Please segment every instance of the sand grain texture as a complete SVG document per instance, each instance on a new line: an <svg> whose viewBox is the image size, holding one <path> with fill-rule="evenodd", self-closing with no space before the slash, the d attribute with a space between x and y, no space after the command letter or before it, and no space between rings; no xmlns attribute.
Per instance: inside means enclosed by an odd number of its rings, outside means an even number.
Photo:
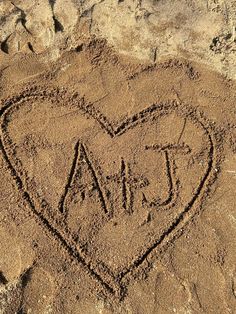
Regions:
<svg viewBox="0 0 236 314"><path fill-rule="evenodd" d="M223 9L233 12L234 3L208 2L205 13L201 1L194 6L187 1L180 6L174 0L167 26L164 19L167 6L165 1L133 3L122 1L115 3L106 1L94 3L56 0L31 3L19 1L1 3L4 17L1 21L1 62L0 80L1 112L0 269L0 313L151 313L234 313L236 306L236 273L235 264L236 202L235 198L236 178L235 159L236 145L236 97L233 65L235 61L233 41L223 62L219 57L221 36L215 41L217 48L205 50L217 28L207 33L205 19L215 18L220 25L233 23L233 13L225 20ZM191 35L195 28L205 32L197 50ZM155 40L162 41L169 38L170 44L155 46L153 34L159 34ZM187 48L180 47L184 34L192 39ZM105 20L105 11L114 23L112 29ZM124 36L131 39L132 27L136 28L132 38L126 46ZM198 21L192 22L197 12L203 12ZM157 23L155 31L148 30L152 23ZM120 31L126 22L127 28L121 36ZM174 48L173 35L179 49ZM181 28L176 27L180 20L182 24Z"/></svg>

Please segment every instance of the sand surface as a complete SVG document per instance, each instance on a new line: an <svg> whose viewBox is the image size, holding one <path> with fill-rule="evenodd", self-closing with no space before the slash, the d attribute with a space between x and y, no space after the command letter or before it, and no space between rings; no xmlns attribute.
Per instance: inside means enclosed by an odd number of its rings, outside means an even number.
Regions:
<svg viewBox="0 0 236 314"><path fill-rule="evenodd" d="M0 94L1 134L0 183L0 314L46 313L161 314L178 313L236 313L236 197L236 92L235 69L234 38L225 60L218 59L219 52L203 52L210 38L203 22L200 29L206 33L194 54L194 43L189 44L189 49L174 49L173 44L160 46L160 55L149 42L135 36L136 50L132 46L133 37L126 34L129 44L124 49L125 41L119 33L123 17L112 23L103 21L106 11L110 18L126 12L126 28L132 32L126 1L120 1L115 5L107 1L96 4L56 1L38 1L39 8L33 3L18 1L1 3L4 13L0 27L3 38L12 25L11 34L7 40L1 40ZM174 37L172 28L179 30L173 16L187 13L186 5L195 17L198 11L186 1L175 11L174 2L170 24L165 26ZM139 10L144 4L156 12L147 16L165 16L166 4L158 1L159 5L149 2L139 3ZM220 13L223 5L220 1L208 1L207 10L214 12L202 14L201 19ZM180 43L187 31L193 32L193 16L189 15L175 40ZM144 37L158 35L155 40L161 41L168 37L163 31L164 24L159 23L162 34L146 29L142 31ZM234 1L227 5L229 15L226 24L233 20ZM135 23L144 23L143 17L135 17ZM119 39L114 41L114 31ZM22 19L16 23L17 16Z"/></svg>

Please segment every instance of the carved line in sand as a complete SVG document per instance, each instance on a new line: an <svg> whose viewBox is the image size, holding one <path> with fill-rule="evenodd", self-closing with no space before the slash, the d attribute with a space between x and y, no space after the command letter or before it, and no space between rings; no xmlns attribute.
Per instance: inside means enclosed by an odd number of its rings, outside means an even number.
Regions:
<svg viewBox="0 0 236 314"><path fill-rule="evenodd" d="M115 277L107 267L101 264L97 265L79 248L73 237L65 224L57 223L60 216L55 218L52 214L52 210L49 204L44 200L39 201L36 194L33 197L27 189L27 179L21 167L21 163L14 154L13 144L7 130L8 122L8 114L18 110L21 105L33 100L50 100L54 105L58 104L63 105L63 101L69 102L81 113L90 118L94 118L106 132L113 138L121 135L138 124L148 121L151 117L155 115L159 117L167 115L178 110L177 104L173 103L159 105L155 104L148 108L122 122L118 127L114 128L110 122L98 111L92 105L88 105L76 95L69 97L64 91L54 90L48 91L38 89L34 87L13 98L5 101L0 113L3 118L2 129L2 139L0 143L1 148L4 158L7 163L11 173L23 197L27 202L36 218L67 251L71 257L77 259L109 292L120 297L125 295L126 288L125 281L146 259L155 249L160 247L173 237L173 231L178 231L196 212L191 213L191 209L201 195L210 180L212 170L214 162L215 150L214 137L210 128L205 126L203 121L198 116L196 112L189 109L185 114L185 118L191 119L192 122L199 125L204 131L208 139L209 144L208 163L207 169L195 193L190 201L179 216L169 227L151 246L147 247L146 252L137 258L129 268L121 272ZM84 144L78 141L75 147L74 159L71 168L67 181L64 192L59 203L58 213L66 216L67 212L65 204L68 192L73 184L73 180L81 154L86 161L98 191L101 204L103 210L108 219L112 218L113 213L109 210L103 186ZM185 154L191 149L187 146L179 144L170 144L165 147L154 145L145 148L159 151L163 154L166 162L166 174L168 178L169 194L167 198L161 202L148 202L144 194L142 201L148 203L150 207L162 208L174 205L178 192L179 187L178 180L175 176L175 166L171 151L180 151ZM133 192L129 183L130 171L129 166L122 157L121 162L121 186L123 198L123 208L130 214L132 214L132 206ZM191 117L187 116L191 112Z"/></svg>

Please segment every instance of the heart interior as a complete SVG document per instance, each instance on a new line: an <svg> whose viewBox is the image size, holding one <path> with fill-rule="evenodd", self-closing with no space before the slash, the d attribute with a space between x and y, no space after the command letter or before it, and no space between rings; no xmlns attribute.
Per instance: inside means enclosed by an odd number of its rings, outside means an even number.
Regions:
<svg viewBox="0 0 236 314"><path fill-rule="evenodd" d="M128 268L161 238L161 237L189 206L194 198L199 194L209 171L212 145L209 134L200 122L184 115L176 109L158 109L150 111L136 119L128 119L108 132L106 127L96 119L83 113L79 108L57 104L49 100L32 99L24 102L16 108L12 108L5 116L5 144L13 165L20 175L31 198L37 202L38 210L56 221L56 228L64 230L64 236L72 238L77 248L95 264L103 265L116 276ZM40 204L48 204L44 209Z"/></svg>

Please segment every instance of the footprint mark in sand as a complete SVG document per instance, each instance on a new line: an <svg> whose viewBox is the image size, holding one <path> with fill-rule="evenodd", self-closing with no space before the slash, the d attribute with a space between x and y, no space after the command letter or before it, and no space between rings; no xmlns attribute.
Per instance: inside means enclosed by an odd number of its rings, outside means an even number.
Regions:
<svg viewBox="0 0 236 314"><path fill-rule="evenodd" d="M21 273L22 269L21 249L16 237L11 235L5 228L0 228L0 248L1 252L0 257L0 273L10 280L14 280L19 277L20 273Z"/></svg>
<svg viewBox="0 0 236 314"><path fill-rule="evenodd" d="M5 314L14 313L33 313L37 314L48 313L51 309L51 304L53 300L54 286L52 277L46 271L39 267L33 265L33 266L26 270L16 279L12 281L8 281L4 274L0 271L0 307L1 313Z"/></svg>

